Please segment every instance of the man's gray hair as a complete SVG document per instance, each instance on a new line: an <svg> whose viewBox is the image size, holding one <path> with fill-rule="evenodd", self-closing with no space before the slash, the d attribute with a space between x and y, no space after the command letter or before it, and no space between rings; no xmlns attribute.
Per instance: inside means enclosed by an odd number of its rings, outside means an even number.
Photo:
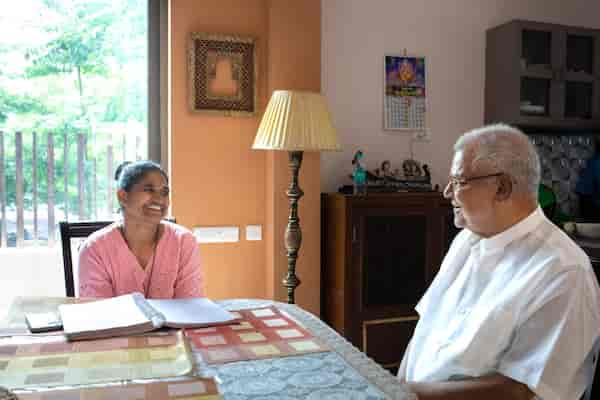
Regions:
<svg viewBox="0 0 600 400"><path fill-rule="evenodd" d="M474 144L475 154L470 167L474 167L477 162L485 162L490 164L498 170L510 176L513 183L513 190L530 195L532 199L537 200L541 170L539 158L535 147L526 135L517 128L504 124L494 124L475 129L465 133L457 140L454 146L454 152L463 150L469 145Z"/></svg>

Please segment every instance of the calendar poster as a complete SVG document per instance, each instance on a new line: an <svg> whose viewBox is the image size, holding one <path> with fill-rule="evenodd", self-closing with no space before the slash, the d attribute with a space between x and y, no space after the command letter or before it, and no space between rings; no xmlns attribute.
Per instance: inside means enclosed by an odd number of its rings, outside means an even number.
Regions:
<svg viewBox="0 0 600 400"><path fill-rule="evenodd" d="M425 130L426 94L426 86L425 57L420 57L386 55L384 62L385 66L384 99L384 129L397 130Z"/></svg>

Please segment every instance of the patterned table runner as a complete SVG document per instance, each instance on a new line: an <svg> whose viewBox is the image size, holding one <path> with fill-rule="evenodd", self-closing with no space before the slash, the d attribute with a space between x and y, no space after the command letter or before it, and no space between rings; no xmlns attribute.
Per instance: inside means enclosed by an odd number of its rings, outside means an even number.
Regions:
<svg viewBox="0 0 600 400"><path fill-rule="evenodd" d="M192 370L193 363L187 342L180 331L154 333L146 336L121 337L106 339L70 342L63 336L17 337L0 339L0 385L12 389L87 384L135 379L159 378L179 376L189 374Z"/></svg>
<svg viewBox="0 0 600 400"><path fill-rule="evenodd" d="M317 317L295 305L260 299L230 299L217 302L228 310L252 309L274 306L284 315L288 316L310 332L329 348L328 352L233 363L207 365L201 357L197 357L197 366L199 373L205 376L218 376L219 389L226 400L336 400L340 399L365 400L417 400L414 394L394 376L370 359ZM331 373L338 376L334 378Z"/></svg>
<svg viewBox="0 0 600 400"><path fill-rule="evenodd" d="M192 341L195 351L199 353L207 364L212 364L286 356L328 351L329 349L305 329L301 327L294 321L281 313L276 307L271 307L232 311L241 320L239 324L186 330L186 334Z"/></svg>

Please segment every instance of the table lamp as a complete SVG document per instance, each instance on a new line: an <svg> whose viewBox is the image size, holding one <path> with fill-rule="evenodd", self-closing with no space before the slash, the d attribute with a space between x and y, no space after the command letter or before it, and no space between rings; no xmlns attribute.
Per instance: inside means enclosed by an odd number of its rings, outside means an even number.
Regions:
<svg viewBox="0 0 600 400"><path fill-rule="evenodd" d="M304 195L298 184L298 176L304 151L341 151L324 97L318 93L305 91L283 90L278 90L273 92L262 119L252 149L284 150L289 152L289 165L291 173L291 182L286 193L289 200L289 217L284 237L288 260L288 272L282 283L287 289L288 303L293 304L295 288L301 283L295 272L296 261L301 244L302 237L297 208L299 199Z"/></svg>

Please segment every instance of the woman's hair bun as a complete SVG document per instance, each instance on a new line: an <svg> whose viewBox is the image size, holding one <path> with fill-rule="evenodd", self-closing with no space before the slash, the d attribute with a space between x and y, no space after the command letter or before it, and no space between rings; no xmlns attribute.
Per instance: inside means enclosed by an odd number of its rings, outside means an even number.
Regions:
<svg viewBox="0 0 600 400"><path fill-rule="evenodd" d="M117 181L118 182L122 172L127 165L131 164L131 161L124 161L116 168L114 176L115 181Z"/></svg>

